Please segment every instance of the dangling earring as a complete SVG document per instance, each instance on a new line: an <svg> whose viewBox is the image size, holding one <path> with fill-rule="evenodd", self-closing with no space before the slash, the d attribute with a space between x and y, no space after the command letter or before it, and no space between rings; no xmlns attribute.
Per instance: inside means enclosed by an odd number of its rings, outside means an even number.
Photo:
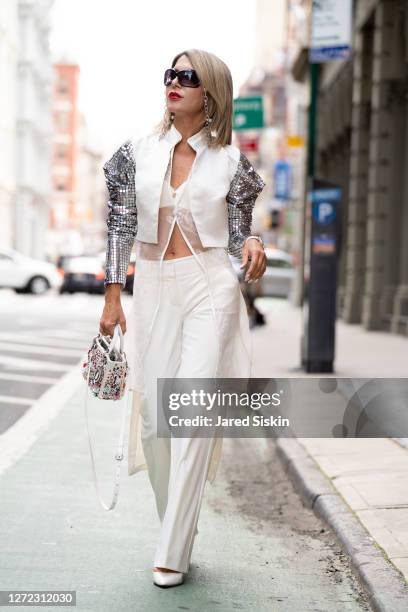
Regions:
<svg viewBox="0 0 408 612"><path fill-rule="evenodd" d="M171 112L169 113L167 109L167 105L165 100L165 111L164 118L162 123L162 127L160 135L162 138L171 127L174 121L175 115L175 113Z"/></svg>
<svg viewBox="0 0 408 612"><path fill-rule="evenodd" d="M175 113L173 112L168 112L167 107L167 101L165 98L165 108L167 116L167 123L166 128L168 131L171 127L175 117Z"/></svg>
<svg viewBox="0 0 408 612"><path fill-rule="evenodd" d="M204 90L204 101L205 123L205 127L207 135L207 139L209 143L211 142L212 138L211 129L211 125L212 119L209 115L208 110L208 101L207 92L208 91Z"/></svg>

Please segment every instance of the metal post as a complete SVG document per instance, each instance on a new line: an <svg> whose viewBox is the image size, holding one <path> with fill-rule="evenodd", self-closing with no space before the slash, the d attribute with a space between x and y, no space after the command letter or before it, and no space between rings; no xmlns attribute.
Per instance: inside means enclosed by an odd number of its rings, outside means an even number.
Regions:
<svg viewBox="0 0 408 612"><path fill-rule="evenodd" d="M308 128L307 159L306 161L307 169L304 194L303 193L302 225L300 259L300 306L303 306L304 280L304 260L305 238L305 217L307 193L311 189L312 179L314 175L315 169L316 129L317 125L317 102L318 92L319 70L320 65L316 63L310 63L310 94L309 115Z"/></svg>

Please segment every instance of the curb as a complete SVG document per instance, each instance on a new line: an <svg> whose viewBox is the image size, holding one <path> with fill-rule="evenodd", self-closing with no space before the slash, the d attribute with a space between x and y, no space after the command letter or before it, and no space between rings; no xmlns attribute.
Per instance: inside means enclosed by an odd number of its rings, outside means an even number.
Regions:
<svg viewBox="0 0 408 612"><path fill-rule="evenodd" d="M353 568L363 585L368 595L368 600L374 612L408 612L408 587L399 571L391 563L355 515L311 457L295 438L279 438L276 442L278 455L286 472L306 505L333 530L351 560Z"/></svg>

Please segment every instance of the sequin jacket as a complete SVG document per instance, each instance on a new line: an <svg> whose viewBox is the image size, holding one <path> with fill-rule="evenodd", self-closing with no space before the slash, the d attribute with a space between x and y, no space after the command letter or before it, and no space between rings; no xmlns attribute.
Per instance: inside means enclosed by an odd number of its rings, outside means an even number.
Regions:
<svg viewBox="0 0 408 612"><path fill-rule="evenodd" d="M183 138L173 124L163 137L153 132L139 139L127 139L103 166L108 191L107 240L105 283L120 283L124 287L134 239L158 244L158 210L162 185L172 148ZM265 183L244 154L236 147L232 145L211 149L207 145L204 129L186 140L196 152L191 175L190 202L191 211L202 243L205 247L225 247L231 255L241 257L244 239L251 234L252 213L255 202Z"/></svg>

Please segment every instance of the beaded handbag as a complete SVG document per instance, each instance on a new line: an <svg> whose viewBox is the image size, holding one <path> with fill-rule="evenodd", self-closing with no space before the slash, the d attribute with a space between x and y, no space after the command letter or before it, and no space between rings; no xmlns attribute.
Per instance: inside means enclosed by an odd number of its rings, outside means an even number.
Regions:
<svg viewBox="0 0 408 612"><path fill-rule="evenodd" d="M87 352L86 360L82 362L82 375L87 384L85 391L85 412L88 437L95 486L100 503L105 510L110 511L116 506L118 498L121 467L121 463L124 457L124 444L125 426L127 414L128 402L124 401L122 416L121 427L117 449L114 457L117 463L112 501L109 505L104 502L100 494L97 480L94 457L91 442L87 410L87 402L90 389L93 396L103 400L119 400L124 396L129 368L123 346L124 342L121 327L117 323L113 336L105 336L100 333L93 338L91 345ZM116 346L118 337L120 341L119 347ZM128 393L127 400L132 394Z"/></svg>
<svg viewBox="0 0 408 612"><path fill-rule="evenodd" d="M110 399L114 400L121 399L125 390L128 371L128 366L125 354L123 350L123 333L118 323L115 327L113 338L109 341L110 336L105 336L100 333L94 337L87 354L87 361L83 362L82 367L82 374L94 396L100 399ZM119 351L116 345L116 341L119 336L120 344Z"/></svg>

